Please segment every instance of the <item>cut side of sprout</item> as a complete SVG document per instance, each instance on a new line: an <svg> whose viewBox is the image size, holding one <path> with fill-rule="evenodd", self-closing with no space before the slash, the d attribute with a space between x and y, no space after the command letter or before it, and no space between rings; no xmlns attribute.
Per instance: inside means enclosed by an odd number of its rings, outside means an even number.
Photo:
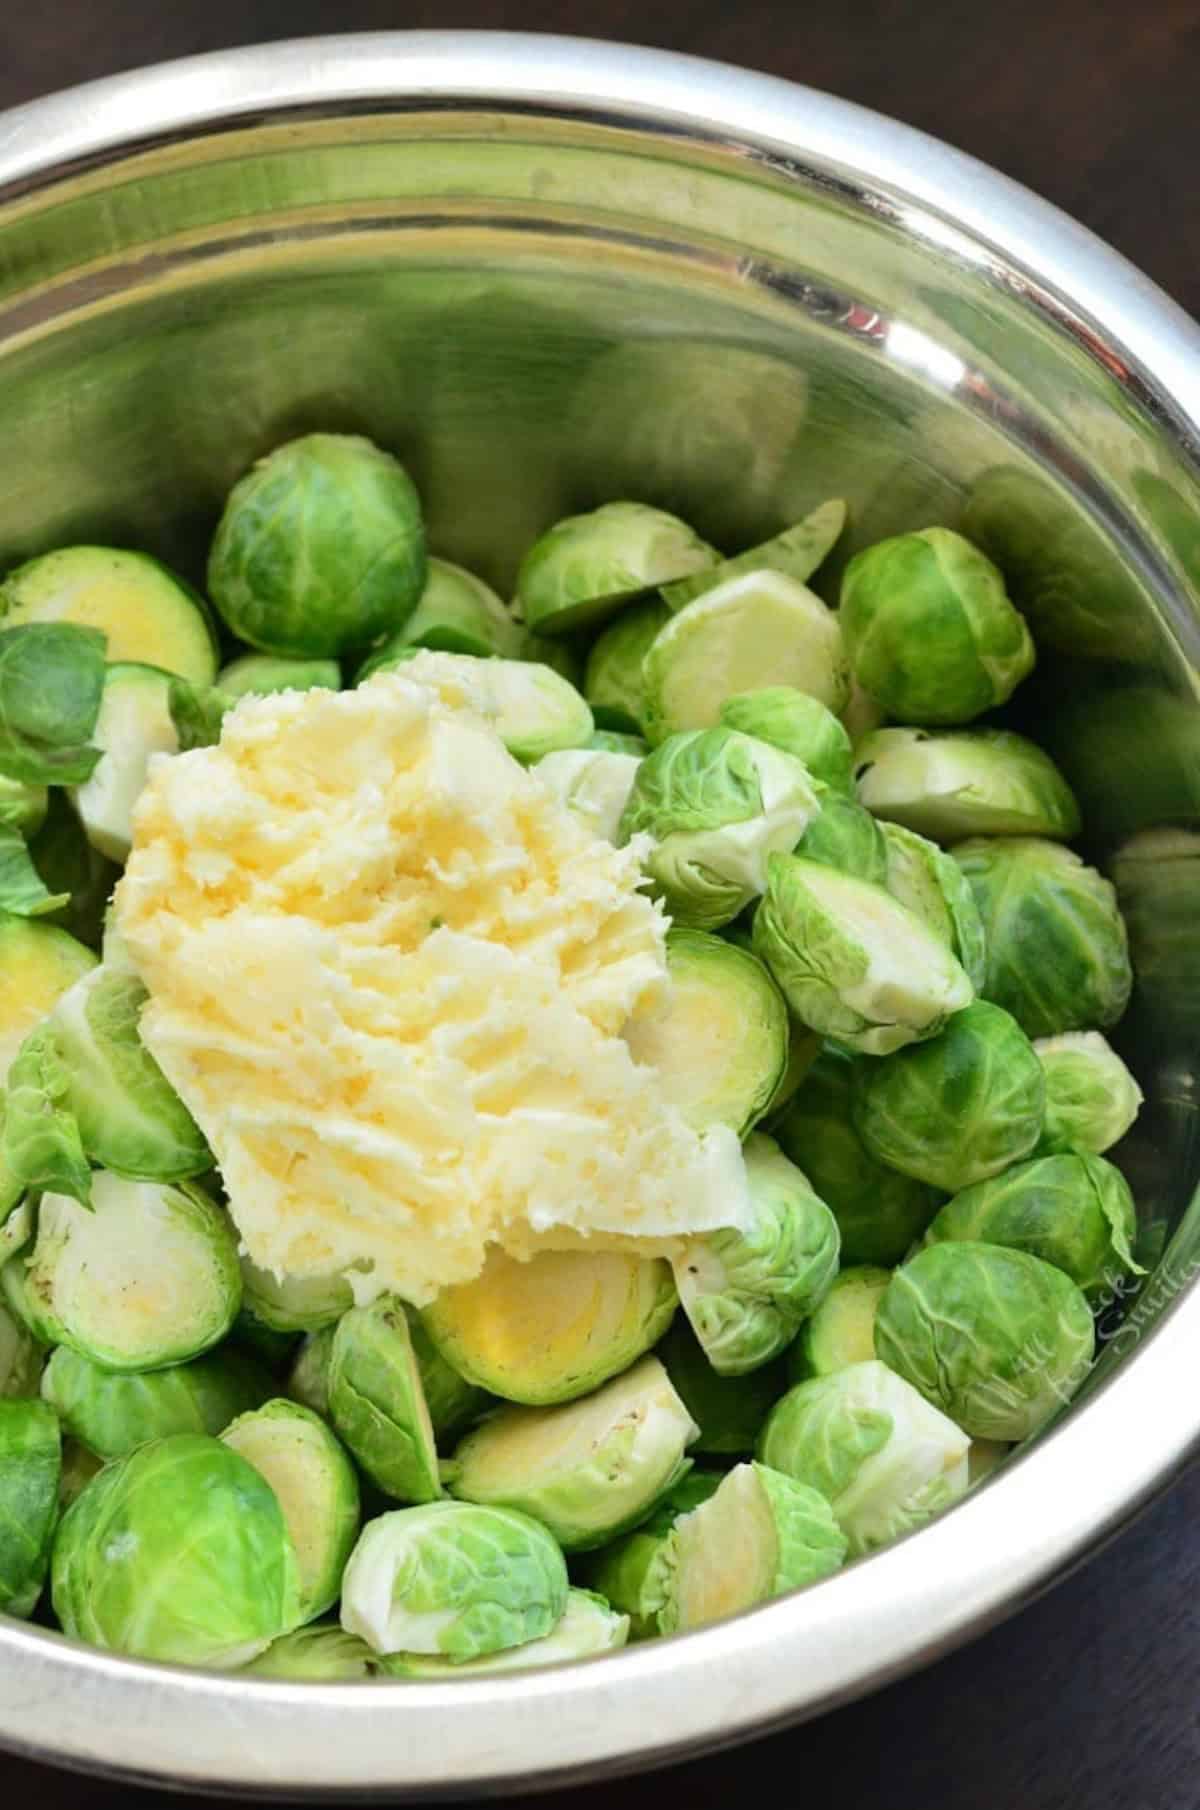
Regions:
<svg viewBox="0 0 1200 1810"><path fill-rule="evenodd" d="M133 809L145 785L151 758L158 754L171 755L179 751L179 740L171 708L172 675L155 667L128 663L109 665L93 741L104 753L90 778L71 795L89 841L101 853L117 863L124 863L131 850Z"/></svg>
<svg viewBox="0 0 1200 1810"><path fill-rule="evenodd" d="M1039 746L1010 731L976 730L936 735L918 729L888 728L875 731L855 748L855 775L859 801L870 811L943 844L983 836L1043 836L1068 840L1078 833L1081 819L1076 801L1060 771Z"/></svg>
<svg viewBox="0 0 1200 1810"><path fill-rule="evenodd" d="M0 969L5 979L0 995L0 1078L6 1076L25 1038L50 1011L59 997L81 977L97 965L94 953L68 933L43 922L0 915Z"/></svg>

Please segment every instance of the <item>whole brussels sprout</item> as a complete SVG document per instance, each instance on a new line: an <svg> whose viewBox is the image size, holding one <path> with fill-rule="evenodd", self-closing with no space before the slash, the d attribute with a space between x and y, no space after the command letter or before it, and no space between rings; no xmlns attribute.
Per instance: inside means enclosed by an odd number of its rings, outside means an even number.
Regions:
<svg viewBox="0 0 1200 1810"><path fill-rule="evenodd" d="M645 861L646 872L676 923L713 931L732 920L766 886L767 862L772 851L791 850L820 807L804 765L779 749L721 726L670 737L641 763L620 824L621 841L646 832L655 842Z"/></svg>
<svg viewBox="0 0 1200 1810"><path fill-rule="evenodd" d="M419 498L401 463L361 436L315 433L290 441L260 460L230 491L207 564L209 591L218 610L235 635L264 652L301 657L328 657L368 645L398 628L417 605L426 577L425 539Z"/></svg>
<svg viewBox="0 0 1200 1810"><path fill-rule="evenodd" d="M270 1376L255 1363L226 1347L186 1363L145 1373L115 1372L102 1368L65 1345L53 1350L41 1379L41 1395L55 1409L65 1430L104 1460L115 1459L152 1440L183 1432L217 1435L239 1415L259 1406L271 1393Z"/></svg>
<svg viewBox="0 0 1200 1810"><path fill-rule="evenodd" d="M812 778L835 792L853 795L852 742L842 723L818 699L792 687L779 685L726 698L722 705L720 720L724 725L777 746L804 762Z"/></svg>
<svg viewBox="0 0 1200 1810"><path fill-rule="evenodd" d="M986 975L986 948L983 924L967 878L954 858L932 841L896 823L885 822L881 826L886 855L886 889L950 946L977 991L983 987Z"/></svg>
<svg viewBox="0 0 1200 1810"><path fill-rule="evenodd" d="M803 859L829 866L877 885L886 885L888 873L887 846L880 826L872 815L852 799L833 792L825 792L821 798L819 811L792 851Z"/></svg>
<svg viewBox="0 0 1200 1810"><path fill-rule="evenodd" d="M874 1338L878 1357L974 1438L1017 1442L1037 1432L1057 1409L1069 1402L1090 1367L1094 1350L1094 1321L1083 1293L1063 1271L1025 1252L986 1243L947 1242L922 1250L896 1271L878 1309Z"/></svg>
<svg viewBox="0 0 1200 1810"><path fill-rule="evenodd" d="M962 1190L940 1209L925 1234L926 1245L955 1239L980 1242L1026 1251L1066 1272L1089 1299L1097 1303L1114 1295L1130 1272L1145 1273L1132 1254L1138 1225L1133 1197L1122 1173L1099 1156L1060 1153L1016 1164L1003 1173Z"/></svg>
<svg viewBox="0 0 1200 1810"><path fill-rule="evenodd" d="M987 955L984 997L1007 1009L1031 1038L1111 1025L1123 1015L1133 983L1126 935L1113 886L1072 851L1036 837L1007 840L970 840L952 851L969 880L984 926Z"/></svg>
<svg viewBox="0 0 1200 1810"><path fill-rule="evenodd" d="M859 802L878 817L893 821L943 844L983 836L1039 836L1067 840L1078 834L1081 822L1078 804L1063 775L1041 748L1024 737L1007 730L977 729L936 735L920 729L890 727L876 730L856 745L854 773Z"/></svg>
<svg viewBox="0 0 1200 1810"><path fill-rule="evenodd" d="M1035 663L1035 649L1023 618L1008 599L1001 573L983 553L954 531L935 527L885 540L858 553L845 570L840 593L840 616L854 675L893 717L916 724L962 724L1005 702Z"/></svg>
<svg viewBox="0 0 1200 1810"><path fill-rule="evenodd" d="M1134 1076L1100 1032L1088 1031L1035 1040L1034 1047L1043 1068L1046 1088L1045 1122L1038 1152L1080 1151L1100 1155L1124 1136L1135 1121L1144 1096Z"/></svg>
<svg viewBox="0 0 1200 1810"><path fill-rule="evenodd" d="M828 1048L817 1059L793 1101L773 1126L773 1133L788 1156L804 1170L820 1198L830 1207L839 1226L842 1260L849 1265L892 1265L901 1259L927 1227L944 1196L933 1187L879 1163L861 1139L852 1117L856 1073L868 1065Z"/></svg>
<svg viewBox="0 0 1200 1810"><path fill-rule="evenodd" d="M1041 1066L1028 1038L1007 1011L978 1000L952 1017L938 1038L910 1047L858 1071L854 1110L857 1132L877 1161L951 1193L994 1175L1033 1152L1042 1131L1045 1087Z"/></svg>
<svg viewBox="0 0 1200 1810"><path fill-rule="evenodd" d="M1200 831L1183 828L1158 828L1140 832L1121 844L1107 866L1127 928L1139 1015L1159 1043L1179 1045L1189 1040L1200 1017L1200 958L1194 930L1200 909Z"/></svg>

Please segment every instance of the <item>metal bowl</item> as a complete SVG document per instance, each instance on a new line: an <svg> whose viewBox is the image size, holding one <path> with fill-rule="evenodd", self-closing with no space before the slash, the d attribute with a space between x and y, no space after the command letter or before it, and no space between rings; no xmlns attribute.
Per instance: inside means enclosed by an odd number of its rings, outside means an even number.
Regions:
<svg viewBox="0 0 1200 1810"><path fill-rule="evenodd" d="M1084 231L996 174L904 127L802 88L686 58L547 37L416 33L293 43L183 62L39 102L0 118L0 562L85 537L141 545L194 572L224 491L254 457L284 436L317 425L365 430L406 457L425 495L434 547L507 584L520 548L552 517L621 493L673 505L719 544L747 545L836 493L852 503L852 547L908 526L964 522L1004 559L1044 651L1024 703L1081 791L1099 861L1138 831L1200 822L1197 577L1200 560L1200 333L1165 297ZM1190 1282L1197 1265L1196 1031L1200 981L1200 885L1186 836L1151 845L1129 884L1139 988L1122 1036L1149 1100L1126 1154L1156 1272L1113 1335L1081 1402L1027 1453L938 1523L815 1588L709 1630L575 1667L463 1684L296 1686L137 1665L16 1623L0 1626L0 1741L68 1765L203 1788L431 1796L595 1776L697 1752L830 1707L943 1652L1012 1611L1111 1533L1180 1469L1200 1435L1200 1303Z"/></svg>

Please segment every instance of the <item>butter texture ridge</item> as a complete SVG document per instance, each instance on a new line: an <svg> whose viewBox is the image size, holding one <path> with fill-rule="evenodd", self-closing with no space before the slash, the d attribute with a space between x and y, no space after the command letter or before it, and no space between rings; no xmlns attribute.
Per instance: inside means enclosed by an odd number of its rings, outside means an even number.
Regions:
<svg viewBox="0 0 1200 1810"><path fill-rule="evenodd" d="M281 1277L347 1272L360 1300L389 1288L417 1305L479 1272L491 1242L520 1254L555 1246L665 1249L680 1236L744 1222L748 1209L741 1153L732 1132L695 1133L665 1097L655 1070L636 1062L622 1032L659 1006L668 983L661 911L638 890L640 847L617 849L590 834L498 741L469 685L431 656L378 675L358 690L249 696L226 718L219 746L155 760L135 813L132 854L116 895L116 926L150 994L141 1022L142 1037L206 1134L220 1167L232 1213L251 1261Z"/></svg>

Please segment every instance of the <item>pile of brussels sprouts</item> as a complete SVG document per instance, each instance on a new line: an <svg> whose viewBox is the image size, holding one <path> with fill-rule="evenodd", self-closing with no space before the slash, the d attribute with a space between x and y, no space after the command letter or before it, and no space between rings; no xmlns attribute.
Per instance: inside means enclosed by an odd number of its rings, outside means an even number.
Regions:
<svg viewBox="0 0 1200 1810"><path fill-rule="evenodd" d="M1106 1153L1137 1115L1139 1087L1103 1034L1123 1014L1132 980L1114 887L1069 846L1082 830L1072 789L1042 749L989 720L1034 666L1035 646L996 566L957 533L935 527L868 547L846 565L836 611L807 586L845 525L835 501L763 545L726 560L671 514L620 501L556 524L525 556L511 609L479 578L426 552L418 497L398 462L363 439L316 434L278 448L235 486L211 548L208 604L145 555L81 546L31 560L0 588L0 1326L0 1608L126 1655L289 1678L445 1677L572 1659L709 1622L820 1578L942 1511L1070 1399L1092 1360L1094 1315L1137 1275L1134 1201ZM345 1278L300 1282L261 1273L241 1253L204 1137L138 1038L143 988L103 917L150 757L214 741L224 712L248 693L356 683L424 649L473 664L501 739L599 837L643 840L645 883L668 911L669 1000L629 1038L696 1129L725 1124L742 1136L752 1215L745 1229L681 1240L668 1258L573 1249L518 1261L494 1249L480 1275L418 1311L391 1295L356 1306Z"/></svg>

